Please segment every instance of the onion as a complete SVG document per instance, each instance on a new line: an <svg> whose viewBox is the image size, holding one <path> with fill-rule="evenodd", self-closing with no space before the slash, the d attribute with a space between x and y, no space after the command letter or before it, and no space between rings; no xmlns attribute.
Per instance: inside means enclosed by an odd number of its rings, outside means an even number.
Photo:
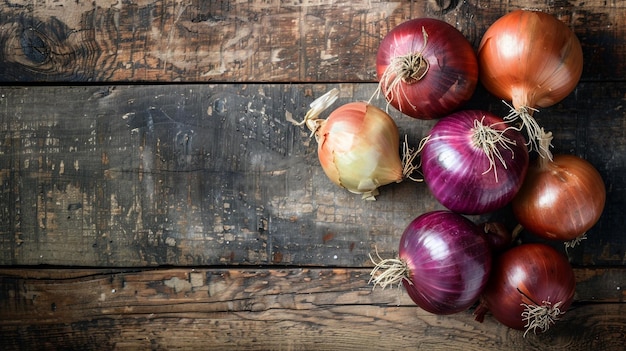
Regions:
<svg viewBox="0 0 626 351"><path fill-rule="evenodd" d="M361 194L364 199L374 200L380 186L402 181L406 178L418 180L410 177L416 167L411 164L416 153L405 145L403 159L400 158L400 146L399 133L396 123L386 112L366 102L351 102L336 109L325 119L318 119L319 114L330 106L338 98L338 89L333 89L314 101L304 120L295 124L306 124L315 136L318 146L318 158L325 173L332 182L354 193Z"/></svg>
<svg viewBox="0 0 626 351"><path fill-rule="evenodd" d="M375 265L371 273L374 286L379 285L383 288L389 285L402 283L412 300L422 309L435 314L450 314L466 310L476 301L487 282L491 266L491 255L487 241L481 234L479 228L468 219L458 214L447 211L433 211L418 216L406 228L400 240L398 258L390 259L381 259L377 262L372 259Z"/></svg>
<svg viewBox="0 0 626 351"><path fill-rule="evenodd" d="M490 222L485 222L478 225L482 229L485 237L493 253L497 253L501 252L507 249L512 243L514 239L512 232L508 230L503 222L495 221Z"/></svg>
<svg viewBox="0 0 626 351"><path fill-rule="evenodd" d="M428 18L419 18L404 22L389 31L379 44L376 62L380 89L389 103L404 114L418 119L432 119L442 117L457 109L469 100L473 94L478 80L478 63L473 47L460 31L442 20Z"/></svg>
<svg viewBox="0 0 626 351"><path fill-rule="evenodd" d="M574 90L581 76L583 67L583 55L580 43L574 32L561 21L549 14L537 11L519 10L508 13L496 21L486 31L479 45L478 56L481 83L494 95L512 103L513 110L508 119L520 118L529 135L532 150L537 148L536 141L541 128L531 115L536 109L550 106L562 100Z"/></svg>
<svg viewBox="0 0 626 351"><path fill-rule="evenodd" d="M553 156L547 148L552 138L551 133L544 133L542 138L543 146L547 150L547 157L539 157L530 167L526 178L522 187L512 202L512 211L522 227L539 236L547 239L565 241L573 240L583 235L598 222L605 205L606 195L605 185L602 178L598 171L587 161L575 155L558 154Z"/></svg>
<svg viewBox="0 0 626 351"><path fill-rule="evenodd" d="M454 113L439 120L433 127L421 151L422 170L424 179L435 198L448 209L464 214L482 214L494 211L503 207L511 201L521 186L529 163L529 157L525 139L519 131L509 126L499 117L487 111L473 110L462 110Z"/></svg>
<svg viewBox="0 0 626 351"><path fill-rule="evenodd" d="M488 283L481 296L481 301L474 314L477 321L482 322L486 313L490 311L499 322L511 328L525 331L524 336L529 332L544 332L562 316L570 306L573 300L575 291L575 278L573 270L565 256L546 244L538 243L529 243L514 247L506 251L494 260L491 275Z"/></svg>

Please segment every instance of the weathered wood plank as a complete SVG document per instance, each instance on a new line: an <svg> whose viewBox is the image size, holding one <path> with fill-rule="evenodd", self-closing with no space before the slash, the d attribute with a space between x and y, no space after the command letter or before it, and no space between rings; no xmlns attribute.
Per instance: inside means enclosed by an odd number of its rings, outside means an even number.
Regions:
<svg viewBox="0 0 626 351"><path fill-rule="evenodd" d="M342 90L339 104L369 98L376 88L375 84L310 85L262 84L238 85L211 85L0 88L0 265L24 265L41 264L109 267L172 265L256 264L294 264L356 267L370 264L368 256L376 246L383 256L395 254L400 233L412 218L427 211L442 208L431 196L425 184L407 181L382 188L377 201L369 202L330 183L318 164L315 142L304 129L287 122L287 118L301 119L313 99L336 85ZM584 83L563 103L537 113L541 124L555 133L554 151L581 155L597 167L607 184L608 196L605 213L583 243L568 253L575 265L624 265L626 242L621 230L624 226L626 147L623 106L626 87L621 83ZM435 122L414 120L391 111L401 130L415 146ZM505 106L483 92L467 106L505 113ZM506 210L491 216L515 226ZM384 102L376 98L373 103L384 108Z"/></svg>
<svg viewBox="0 0 626 351"><path fill-rule="evenodd" d="M435 316L417 308L403 291L373 289L367 284L369 271L364 269L293 269L279 270L249 269L245 270L173 269L133 271L0 269L0 291L3 301L0 305L0 343L4 350L23 349L102 349L184 349L201 346L215 349L262 350L275 349L298 350L310 349L323 350L397 350L429 348L435 350L532 350L536 349L565 350L622 350L625 344L626 304L605 303L609 301L624 301L626 295L614 286L612 292L595 289L597 280L589 277L605 276L604 282L618 277L620 284L626 283L620 270L577 270L577 299L591 300L594 295L598 303L592 304L579 302L546 334L523 337L521 332L508 329L489 317L482 324L474 321L470 311L448 316Z"/></svg>
<svg viewBox="0 0 626 351"><path fill-rule="evenodd" d="M254 81L294 82L335 81L373 81L375 77L375 56L380 39L394 26L410 18L427 16L443 19L460 29L476 47L487 27L500 16L511 10L530 7L553 13L572 27L581 40L585 57L584 80L612 80L616 77L626 77L626 3L622 1L530 1L520 0L504 2L475 0L467 1L327 1L308 0L300 1L169 1L147 0L131 2L100 0L90 2L63 0L56 1L6 0L0 11L0 81L10 82L19 81L163 82Z"/></svg>

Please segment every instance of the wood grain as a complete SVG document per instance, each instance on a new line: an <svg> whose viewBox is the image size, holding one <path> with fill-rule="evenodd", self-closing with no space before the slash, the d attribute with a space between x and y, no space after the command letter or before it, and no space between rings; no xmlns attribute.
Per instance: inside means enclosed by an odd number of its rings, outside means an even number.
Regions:
<svg viewBox="0 0 626 351"><path fill-rule="evenodd" d="M369 202L334 185L325 176L316 157L316 144L307 131L290 123L288 119L301 120L313 99L333 87L340 88L342 96L336 106L349 101L370 99L376 84L280 84L173 85L36 87L0 88L0 190L0 239L0 265L44 264L70 266L119 267L139 267L165 265L291 264L358 267L370 264L368 256L376 247L383 256L395 256L397 241L408 222L421 213L442 208L423 184L407 181L382 188L377 201ZM623 265L626 242L620 231L624 220L621 211L626 192L623 175L626 164L622 103L626 92L623 84L581 84L574 95L556 106L537 113L541 123L555 134L555 152L578 154L596 165L607 185L608 197L605 213L581 245L567 252L575 265ZM391 112L404 136L415 146L435 122L419 121ZM506 106L482 92L470 103L470 107L505 112ZM515 223L507 209L494 214L471 218L477 222L488 219L505 220L511 228ZM373 103L384 108L386 103L376 98Z"/></svg>
<svg viewBox="0 0 626 351"><path fill-rule="evenodd" d="M626 350L626 238L623 234L626 191L626 113L626 1L430 0L415 1L273 0L141 0L137 1L3 0L0 6L0 101L0 350L169 350L173 349L250 350ZM607 185L607 205L600 221L579 246L566 251L560 243L550 243L566 254L574 267L577 284L574 305L547 334L526 336L502 326L489 315L483 324L474 321L471 310L450 316L434 316L416 307L402 290L373 290L368 282L371 265L368 255L376 250L385 258L396 255L399 236L409 220L426 211L442 209L422 183L404 182L383 187L376 202L366 202L329 182L318 164L315 142L308 132L288 121L301 119L314 99L335 86L342 92L338 104L371 98L376 89L375 59L378 43L391 28L407 19L424 16L442 19L458 28L476 48L485 29L501 15L518 8L540 9L552 13L573 29L584 50L584 77L574 92L560 103L535 114L540 123L555 134L554 152L581 155L598 169ZM392 116L411 145L418 144L435 122L415 121L392 110ZM466 108L486 109L504 116L508 109L480 87ZM508 207L494 214L470 217L473 221L504 220L511 228L515 223ZM524 231L518 241L527 242L539 240ZM384 108L386 103L376 96L371 102Z"/></svg>
<svg viewBox="0 0 626 351"><path fill-rule="evenodd" d="M346 349L396 350L429 348L435 350L530 350L547 347L551 350L621 350L624 344L626 315L623 304L606 303L618 297L623 302L625 295L616 289L611 295L598 296L590 284L579 283L577 296L589 299L585 294L595 294L598 303L576 303L547 334L523 336L522 332L510 330L488 316L483 324L473 321L472 310L449 316L435 316L417 308L401 289L374 290L368 285L369 271L362 269L168 269L132 271L0 269L0 291L4 292L0 313L5 317L0 322L1 342L4 350L20 349L34 341L35 349L57 348L106 349L186 349L208 345L213 349L263 350L272 349L303 350L309 349L324 350ZM599 275L619 274L619 269L594 272ZM577 270L577 278L591 273Z"/></svg>
<svg viewBox="0 0 626 351"><path fill-rule="evenodd" d="M612 80L626 75L622 62L626 59L626 6L624 1L549 1L531 2L521 0L502 2L473 0L469 1L421 1L407 3L403 1L277 1L168 1L146 0L131 2L100 0L89 2L64 0L52 1L6 0L0 12L0 81L97 82L205 82L214 81L243 82L262 81L285 82L359 82L375 80L375 56L380 40L391 28L410 18L431 17L442 19L457 27L476 48L482 35L491 23L507 12L520 8L540 9L553 14L573 28L581 40L584 51L585 63L583 80Z"/></svg>

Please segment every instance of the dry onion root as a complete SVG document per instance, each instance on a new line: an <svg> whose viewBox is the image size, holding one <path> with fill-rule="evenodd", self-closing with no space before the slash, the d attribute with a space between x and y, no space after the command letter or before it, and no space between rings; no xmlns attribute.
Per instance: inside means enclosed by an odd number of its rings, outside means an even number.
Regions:
<svg viewBox="0 0 626 351"><path fill-rule="evenodd" d="M503 130L494 129L493 127L485 124L484 121L485 116L483 116L481 121L475 118L472 137L473 146L474 145L480 149L482 149L489 161L489 168L482 173L486 174L493 170L495 181L498 182L498 173L496 168L499 163L505 169L507 169L507 162L502 155L502 149L514 154L513 147L517 144L516 141L506 135L507 127Z"/></svg>
<svg viewBox="0 0 626 351"><path fill-rule="evenodd" d="M531 330L536 334L539 328L541 333L546 331L559 320L560 316L565 313L559 308L562 304L562 300L554 304L548 301L542 301L542 304L540 305L534 303L530 304L522 303L524 310L521 315L526 324L524 325L525 331L523 335L525 337Z"/></svg>
<svg viewBox="0 0 626 351"><path fill-rule="evenodd" d="M406 138L401 151L398 128L394 120L384 111L366 102L350 102L332 111L326 120L318 117L335 102L340 92L335 88L313 101L303 121L291 121L297 125L306 125L316 139L318 147L318 158L325 173L332 182L356 194L361 194L363 199L372 200L379 194L378 188L388 184L405 180L422 181L413 175L419 167L415 162L420 150L409 147Z"/></svg>

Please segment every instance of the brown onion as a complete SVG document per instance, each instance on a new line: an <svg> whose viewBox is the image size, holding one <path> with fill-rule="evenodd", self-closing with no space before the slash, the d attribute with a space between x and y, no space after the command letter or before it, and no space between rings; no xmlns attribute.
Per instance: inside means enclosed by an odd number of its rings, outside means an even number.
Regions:
<svg viewBox="0 0 626 351"><path fill-rule="evenodd" d="M515 217L524 228L537 235L547 239L569 241L581 236L598 221L604 208L606 197L605 185L601 176L594 166L587 161L574 155L559 154L552 156L548 150L548 157L539 157L529 168L524 183L512 202L512 207ZM551 139L551 134L546 134L542 142L549 144Z"/></svg>
<svg viewBox="0 0 626 351"><path fill-rule="evenodd" d="M495 21L486 31L479 45L478 53L479 71L481 83L494 95L512 103L513 110L510 118L520 118L527 129L532 147L536 145L536 139L540 132L540 128L532 116L536 109L550 106L562 100L574 90L581 76L583 67L583 55L580 43L574 32L561 21L552 15L538 11L518 10L507 14Z"/></svg>

